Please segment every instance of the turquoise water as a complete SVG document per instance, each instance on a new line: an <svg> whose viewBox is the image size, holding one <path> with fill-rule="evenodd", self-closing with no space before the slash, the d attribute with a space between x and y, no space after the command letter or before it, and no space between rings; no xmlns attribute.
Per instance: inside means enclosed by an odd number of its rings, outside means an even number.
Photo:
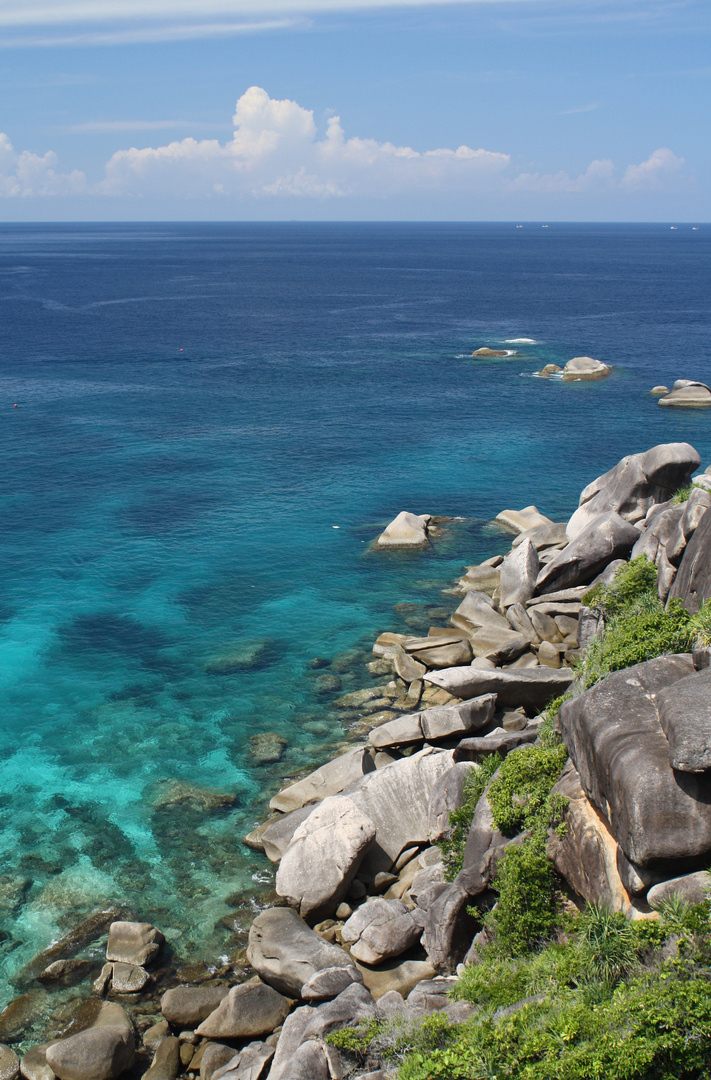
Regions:
<svg viewBox="0 0 711 1080"><path fill-rule="evenodd" d="M0 984L42 947L98 903L121 902L166 930L182 958L230 950L230 936L222 922L236 893L260 893L272 879L268 862L239 843L285 775L319 763L348 736L349 722L330 706L337 693L319 693L313 658L333 659L343 692L372 682L363 664L377 632L442 622L457 600L440 592L465 566L504 548L507 540L489 521L501 508L533 503L556 520L569 515L584 484L623 456L662 441L689 440L711 462L711 415L659 408L646 392L657 382L711 377L710 232L635 226L396 225L210 225L0 226L0 409L4 455L0 486L0 839ZM400 509L456 517L429 551L408 554L372 552L369 543ZM602 383L564 385L530 377L541 365L585 353L614 364L614 375ZM276 731L289 743L280 764L258 765L250 751L250 736ZM235 651L255 657L254 666L219 675L206 670L216 658ZM175 782L211 789L221 798L176 802ZM484 345L519 349L511 359L477 362L468 354ZM519 336L536 339L536 345L501 345Z"/></svg>

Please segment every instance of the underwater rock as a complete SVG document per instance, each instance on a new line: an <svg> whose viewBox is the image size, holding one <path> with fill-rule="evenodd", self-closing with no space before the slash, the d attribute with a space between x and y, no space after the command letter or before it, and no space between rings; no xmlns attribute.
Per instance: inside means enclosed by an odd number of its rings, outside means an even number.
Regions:
<svg viewBox="0 0 711 1080"><path fill-rule="evenodd" d="M179 779L171 780L167 779L158 782L155 787L155 793L151 801L154 809L158 810L189 803L194 808L209 811L232 807L237 803L237 795L215 789L203 787L191 781Z"/></svg>
<svg viewBox="0 0 711 1080"><path fill-rule="evenodd" d="M265 666L275 658L275 642L270 638L239 640L224 648L221 652L210 657L204 664L204 669L207 674L222 675L228 675L242 671L258 669Z"/></svg>
<svg viewBox="0 0 711 1080"><path fill-rule="evenodd" d="M258 764L272 764L280 761L288 744L287 739L275 732L263 732L250 737L249 744L250 753Z"/></svg>

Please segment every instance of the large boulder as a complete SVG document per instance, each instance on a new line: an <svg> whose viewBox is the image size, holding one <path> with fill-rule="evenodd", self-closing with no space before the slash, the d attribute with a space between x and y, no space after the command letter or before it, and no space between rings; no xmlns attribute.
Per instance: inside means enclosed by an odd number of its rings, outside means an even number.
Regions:
<svg viewBox="0 0 711 1080"><path fill-rule="evenodd" d="M302 988L318 971L335 967L353 968L353 961L341 948L328 942L311 930L292 908L271 908L259 913L250 928L247 959L262 980L284 995L291 997L300 997Z"/></svg>
<svg viewBox="0 0 711 1080"><path fill-rule="evenodd" d="M539 559L537 550L531 539L526 539L511 552L504 560L500 568L500 602L502 609L517 603L524 604L533 596L540 567Z"/></svg>
<svg viewBox="0 0 711 1080"><path fill-rule="evenodd" d="M689 611L696 612L711 596L711 513L706 513L702 517L686 547L675 578L669 592L669 600L679 598Z"/></svg>
<svg viewBox="0 0 711 1080"><path fill-rule="evenodd" d="M117 921L110 924L106 956L108 961L114 961L137 966L142 966L154 959L157 955L164 940L163 934L151 925L146 923Z"/></svg>
<svg viewBox="0 0 711 1080"><path fill-rule="evenodd" d="M485 737L473 737L461 740L454 752L455 761L459 763L470 761L477 761L481 758L496 753L505 756L512 750L524 745L534 743L538 734L538 726L531 726L518 730L508 731L502 727L496 728Z"/></svg>
<svg viewBox="0 0 711 1080"><path fill-rule="evenodd" d="M553 795L560 795L568 801L563 816L565 830L550 830L546 852L560 875L567 881L573 892L587 901L604 905L614 911L629 912L632 901L621 881L617 863L618 846L605 821L586 797L581 785L579 776L570 760L560 779L553 789Z"/></svg>
<svg viewBox="0 0 711 1080"><path fill-rule="evenodd" d="M195 1029L198 1035L212 1039L238 1039L253 1038L270 1033L284 1022L291 1009L290 1001L274 989L257 978L245 983L232 987L214 1011Z"/></svg>
<svg viewBox="0 0 711 1080"><path fill-rule="evenodd" d="M711 775L684 773L673 770L669 763L670 748L659 719L657 697L662 690L687 678L694 670L690 654L664 656L612 674L591 689L563 705L557 721L587 797L609 823L611 832L629 860L642 867L683 868L711 853Z"/></svg>
<svg viewBox="0 0 711 1080"><path fill-rule="evenodd" d="M468 638L463 634L458 634L430 636L426 638L410 639L404 643L405 651L428 668L442 668L470 662L473 654Z"/></svg>
<svg viewBox="0 0 711 1080"><path fill-rule="evenodd" d="M557 670L536 668L527 669L489 670L468 666L453 668L439 672L428 672L425 681L441 688L456 697L467 699L495 693L498 707L521 706L531 715L542 711L552 700L565 692L573 681L574 674L569 668Z"/></svg>
<svg viewBox="0 0 711 1080"><path fill-rule="evenodd" d="M369 733L369 740L374 747L380 749L392 746L406 745L426 740L431 741L468 733L485 729L490 723L495 710L495 696L490 694L452 705L444 706L434 706L419 713L398 717L379 726Z"/></svg>
<svg viewBox="0 0 711 1080"><path fill-rule="evenodd" d="M670 506L661 512L653 516L649 524L644 529L632 549L631 558L636 558L643 555L656 564L659 560L661 552L665 550L670 539L674 536L684 512L684 506Z"/></svg>
<svg viewBox="0 0 711 1080"><path fill-rule="evenodd" d="M542 569L537 581L537 592L543 594L590 583L613 560L628 557L639 536L639 531L614 511L606 511L589 520L586 525L557 556Z"/></svg>
<svg viewBox="0 0 711 1080"><path fill-rule="evenodd" d="M367 747L359 747L334 758L304 778L282 790L270 800L270 807L281 812L290 812L310 803L324 799L341 791L375 768L372 756Z"/></svg>
<svg viewBox="0 0 711 1080"><path fill-rule="evenodd" d="M595 380L608 376L611 372L611 368L599 360L585 356L573 358L565 364L561 378L565 381Z"/></svg>
<svg viewBox="0 0 711 1080"><path fill-rule="evenodd" d="M20 1062L13 1050L8 1045L0 1044L0 1080L18 1080L20 1073Z"/></svg>
<svg viewBox="0 0 711 1080"><path fill-rule="evenodd" d="M440 777L433 787L430 796L428 807L428 814L430 825L430 839L433 844L437 843L451 832L450 813L460 808L463 802L464 784L471 771L475 766L469 762L462 761L455 764Z"/></svg>
<svg viewBox="0 0 711 1080"><path fill-rule="evenodd" d="M506 619L495 609L492 599L485 593L474 590L470 590L450 619L452 625L468 633L475 632L483 627L506 630L510 629Z"/></svg>
<svg viewBox="0 0 711 1080"><path fill-rule="evenodd" d="M520 510L504 510L496 515L495 521L518 534L525 532L538 527L553 525L552 520L539 512L535 505L530 505Z"/></svg>
<svg viewBox="0 0 711 1080"><path fill-rule="evenodd" d="M168 1022L182 1029L192 1029L213 1013L227 995L229 988L225 986L208 986L179 986L164 992L160 1002L160 1011Z"/></svg>
<svg viewBox="0 0 711 1080"><path fill-rule="evenodd" d="M374 897L359 907L343 926L341 933L343 941L348 945L352 956L363 963L376 965L387 959L400 955L416 943L423 929L415 921L402 900Z"/></svg>
<svg viewBox="0 0 711 1080"><path fill-rule="evenodd" d="M662 902L670 900L674 897L680 898L689 904L696 905L707 899L711 896L711 876L707 870L693 873L666 880L654 885L647 894L648 903L653 908L659 906Z"/></svg>
<svg viewBox="0 0 711 1080"><path fill-rule="evenodd" d="M274 1048L266 1043L257 1041L250 1043L235 1055L227 1065L213 1073L211 1080L264 1080L269 1072L269 1067L275 1053Z"/></svg>
<svg viewBox="0 0 711 1080"><path fill-rule="evenodd" d="M375 840L376 829L372 821L346 796L333 796L323 801L295 831L292 841L282 857L276 876L276 892L299 910L303 917L319 918L333 912L345 895L364 856Z"/></svg>
<svg viewBox="0 0 711 1080"><path fill-rule="evenodd" d="M277 815L274 820L266 823L259 838L264 852L272 862L279 862L292 840L297 829L309 816L313 812L314 804L310 803L296 810L282 815Z"/></svg>
<svg viewBox="0 0 711 1080"><path fill-rule="evenodd" d="M453 764L453 752L426 748L367 776L346 795L375 826L377 837L362 862L360 873L374 878L379 871L389 871L400 854L408 847L426 843L429 836L428 804L431 791L437 781Z"/></svg>
<svg viewBox="0 0 711 1080"><path fill-rule="evenodd" d="M430 515L416 515L402 510L377 539L377 546L382 547L419 547L428 543L427 526L430 519Z"/></svg>
<svg viewBox="0 0 711 1080"><path fill-rule="evenodd" d="M657 694L656 703L660 722L669 744L669 760L672 768L682 772L701 773L711 769L711 668L707 667L676 682L670 687L663 689Z"/></svg>
<svg viewBox="0 0 711 1080"><path fill-rule="evenodd" d="M700 457L694 448L687 443L659 444L646 452L625 457L615 467L596 479L584 489L581 495L579 508L570 519L567 530L569 539L574 540L587 528L593 519L605 512L613 511L632 524L642 520L652 505L667 500L679 489L687 485L700 463Z"/></svg>
<svg viewBox="0 0 711 1080"><path fill-rule="evenodd" d="M521 533L512 540L512 548L516 548L526 540L530 540L537 550L562 545L568 542L567 529L566 523L555 523L547 525L540 525Z"/></svg>
<svg viewBox="0 0 711 1080"><path fill-rule="evenodd" d="M711 389L705 384L688 380L677 380L669 393L659 397L658 405L691 408L702 408L711 406Z"/></svg>
<svg viewBox="0 0 711 1080"><path fill-rule="evenodd" d="M91 1026L68 1038L49 1044L46 1050L46 1061L59 1080L112 1080L134 1065L135 1047L133 1026L128 1016L118 1004L103 1002Z"/></svg>

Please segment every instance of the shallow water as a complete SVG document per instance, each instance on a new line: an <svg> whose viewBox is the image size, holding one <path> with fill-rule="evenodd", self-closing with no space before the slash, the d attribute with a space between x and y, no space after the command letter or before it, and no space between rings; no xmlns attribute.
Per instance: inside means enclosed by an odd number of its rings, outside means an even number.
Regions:
<svg viewBox="0 0 711 1080"><path fill-rule="evenodd" d="M663 441L688 440L711 462L711 415L705 411L660 409L647 391L678 377L711 378L710 255L708 232L641 226L387 225L0 226L0 377L4 467L0 476L0 834L4 854L0 886L0 988L39 949L97 903L120 902L168 931L179 956L214 955L225 947L228 896L269 887L271 866L240 843L282 777L322 761L349 731L318 687L310 660L357 650L337 663L343 691L370 683L362 653L382 629L425 629L457 603L440 592L464 566L505 548L507 538L488 522L501 508L532 503L557 520L573 511L581 487L624 455ZM459 517L425 553L372 552L369 542L400 509ZM605 382L570 384L530 378L538 367L585 353L615 365ZM289 744L280 764L255 764L248 739L259 732L279 732ZM513 358L472 361L471 351L529 337ZM233 805L198 805L175 780L233 796ZM231 650L255 666L217 675L205 669Z"/></svg>

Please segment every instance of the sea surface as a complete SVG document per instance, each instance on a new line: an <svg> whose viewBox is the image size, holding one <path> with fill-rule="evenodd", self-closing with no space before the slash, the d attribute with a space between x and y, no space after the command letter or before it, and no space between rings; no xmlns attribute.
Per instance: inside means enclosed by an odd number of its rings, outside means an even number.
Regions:
<svg viewBox="0 0 711 1080"><path fill-rule="evenodd" d="M373 683L364 665L375 636L383 630L420 630L445 621L458 599L443 592L465 566L506 548L507 537L490 521L500 509L535 504L555 521L568 518L584 485L626 455L665 441L688 440L711 464L711 411L660 409L648 390L681 377L711 380L711 227L452 224L0 225L0 896L0 1005L18 992L10 981L31 957L96 906L114 903L161 927L182 960L230 954L232 916L244 896L256 905L274 880L270 863L240 843L285 777L322 763L349 735L354 718L335 709L321 676L334 674L343 692ZM401 509L454 518L427 551L373 552L370 542ZM603 382L569 384L532 377L534 370L587 354L613 364L614 374ZM249 740L268 731L287 741L280 763L259 764ZM517 351L501 361L470 358L482 345Z"/></svg>

